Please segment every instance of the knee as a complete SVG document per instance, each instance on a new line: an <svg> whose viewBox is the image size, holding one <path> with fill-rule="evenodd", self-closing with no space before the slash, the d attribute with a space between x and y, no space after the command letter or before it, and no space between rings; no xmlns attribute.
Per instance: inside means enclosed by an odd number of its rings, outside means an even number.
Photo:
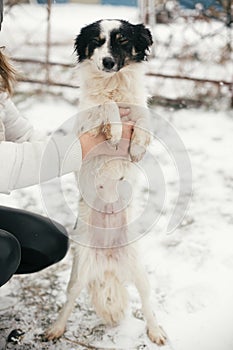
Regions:
<svg viewBox="0 0 233 350"><path fill-rule="evenodd" d="M13 235L6 231L2 230L0 230L0 248L1 252L0 257L0 269L1 271L0 286L7 282L17 269L20 263L21 255L21 249L20 245L18 241Z"/></svg>
<svg viewBox="0 0 233 350"><path fill-rule="evenodd" d="M15 260L20 260L20 245L17 239L10 233L6 231L2 230L0 230L0 244L1 248L0 261L6 261L10 262L11 261L14 256L15 258Z"/></svg>
<svg viewBox="0 0 233 350"><path fill-rule="evenodd" d="M58 261L59 261L64 258L68 250L69 246L69 240L67 232L63 226L59 225L58 225L54 231L54 236L53 234L54 241L53 250L55 250L56 251L54 255L55 260Z"/></svg>
<svg viewBox="0 0 233 350"><path fill-rule="evenodd" d="M33 226L37 233L36 238L34 234L27 235L27 241L20 242L21 244L21 248L22 256L20 265L16 273L21 274L36 272L41 270L58 262L63 259L67 252L69 246L69 242L68 235L64 227L56 223L52 223L47 220L43 218L38 218L41 220L33 221Z"/></svg>

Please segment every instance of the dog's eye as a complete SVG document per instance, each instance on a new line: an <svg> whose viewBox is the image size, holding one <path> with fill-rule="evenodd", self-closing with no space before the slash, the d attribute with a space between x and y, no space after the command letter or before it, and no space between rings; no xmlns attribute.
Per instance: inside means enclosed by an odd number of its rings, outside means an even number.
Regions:
<svg viewBox="0 0 233 350"><path fill-rule="evenodd" d="M120 34L118 34L117 37L118 42L122 45L124 45L128 43L129 41L127 38Z"/></svg>
<svg viewBox="0 0 233 350"><path fill-rule="evenodd" d="M97 44L97 46L100 42L100 38L98 37L94 37L96 38L93 38L92 42L93 44Z"/></svg>
<svg viewBox="0 0 233 350"><path fill-rule="evenodd" d="M92 40L92 44L98 47L102 46L105 42L105 38L103 37L104 38L100 37L94 37Z"/></svg>
<svg viewBox="0 0 233 350"><path fill-rule="evenodd" d="M123 39L119 40L120 44L123 45L128 44L129 40L126 38L121 38Z"/></svg>

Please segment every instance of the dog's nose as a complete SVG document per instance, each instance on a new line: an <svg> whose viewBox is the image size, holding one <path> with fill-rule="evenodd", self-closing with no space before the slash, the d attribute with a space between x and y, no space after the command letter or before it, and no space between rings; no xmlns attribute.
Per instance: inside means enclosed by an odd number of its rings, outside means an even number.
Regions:
<svg viewBox="0 0 233 350"><path fill-rule="evenodd" d="M103 58L103 64L104 68L108 69L108 70L112 69L115 63L113 59L110 57L107 57Z"/></svg>

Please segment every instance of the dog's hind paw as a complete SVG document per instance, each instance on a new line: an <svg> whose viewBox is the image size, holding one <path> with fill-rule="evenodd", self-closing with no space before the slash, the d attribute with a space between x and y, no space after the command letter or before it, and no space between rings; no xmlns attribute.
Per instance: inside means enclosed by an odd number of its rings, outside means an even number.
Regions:
<svg viewBox="0 0 233 350"><path fill-rule="evenodd" d="M159 326L156 327L148 329L148 336L152 342L157 344L158 345L165 345L166 341L166 335L162 328Z"/></svg>
<svg viewBox="0 0 233 350"><path fill-rule="evenodd" d="M65 330L65 326L64 326L56 323L52 326L45 332L44 337L47 341L57 339L59 338L64 334Z"/></svg>

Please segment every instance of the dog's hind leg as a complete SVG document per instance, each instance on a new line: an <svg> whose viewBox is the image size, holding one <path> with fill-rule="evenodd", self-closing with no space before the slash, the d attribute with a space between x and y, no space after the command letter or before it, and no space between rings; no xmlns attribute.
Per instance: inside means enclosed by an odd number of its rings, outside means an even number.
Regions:
<svg viewBox="0 0 233 350"><path fill-rule="evenodd" d="M166 341L166 336L165 334L159 325L158 325L156 317L153 312L151 308L150 297L150 286L146 273L143 269L143 268L138 266L137 269L134 269L134 275L136 270L136 275L134 278L134 282L137 289L141 297L142 309L145 319L147 323L147 329L148 335L151 341L158 344L159 345L164 345Z"/></svg>
<svg viewBox="0 0 233 350"><path fill-rule="evenodd" d="M52 340L61 337L65 330L67 320L74 306L75 301L84 286L82 282L78 279L78 257L76 254L74 257L71 275L67 290L67 299L59 314L59 315L55 323L49 328L45 334L45 338L48 340Z"/></svg>

